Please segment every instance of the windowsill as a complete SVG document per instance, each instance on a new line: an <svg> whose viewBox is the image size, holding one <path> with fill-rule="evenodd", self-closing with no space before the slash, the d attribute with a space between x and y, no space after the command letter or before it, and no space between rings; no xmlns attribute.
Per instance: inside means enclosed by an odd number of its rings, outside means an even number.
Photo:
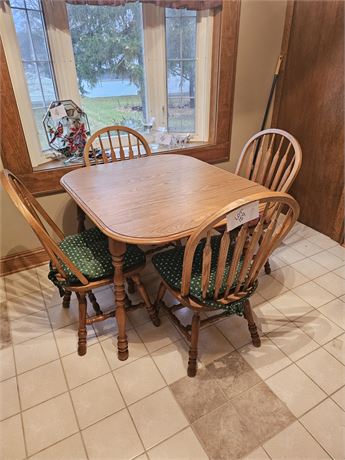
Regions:
<svg viewBox="0 0 345 460"><path fill-rule="evenodd" d="M42 171L60 169L71 169L78 168L84 165L80 162L70 162L65 165L66 157L61 157L63 158L55 159L53 158L33 168L33 172ZM181 153L186 152L195 148L204 147L211 145L209 142L198 142L194 141L196 142L191 142L180 148L172 147L161 146L156 149L152 149L152 154L175 153Z"/></svg>

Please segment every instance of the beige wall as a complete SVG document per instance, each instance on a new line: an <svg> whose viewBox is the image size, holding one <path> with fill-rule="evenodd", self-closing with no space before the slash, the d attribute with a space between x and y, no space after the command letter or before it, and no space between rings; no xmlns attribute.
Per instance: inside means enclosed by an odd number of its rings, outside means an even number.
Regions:
<svg viewBox="0 0 345 460"><path fill-rule="evenodd" d="M230 161L219 165L221 167L233 171L242 146L253 133L259 130L264 111L277 58L279 54L283 29L286 1L274 0L269 1L253 0L242 0L241 11L239 45L235 89L235 98L232 131L231 154ZM39 247L39 242L29 227L14 206L4 191L0 187L0 223L1 257L11 254ZM59 226L67 233L75 231L76 227L76 215L75 206L65 193L53 196L45 197L40 199L41 203Z"/></svg>
<svg viewBox="0 0 345 460"><path fill-rule="evenodd" d="M287 0L271 0L267 1L255 0L241 0L241 11L236 74L234 107L232 129L232 136L229 162L223 163L218 166L230 171L234 171L238 158L245 143L252 135L260 129L278 57L280 53ZM265 127L270 127L268 122Z"/></svg>
<svg viewBox="0 0 345 460"><path fill-rule="evenodd" d="M41 247L39 241L20 213L15 207L5 191L1 187L0 192L1 220L0 229L1 257L36 248ZM71 199L65 194L60 194L56 195L39 198L39 200L42 205L48 212L55 222L68 234L76 231L77 226L75 205Z"/></svg>

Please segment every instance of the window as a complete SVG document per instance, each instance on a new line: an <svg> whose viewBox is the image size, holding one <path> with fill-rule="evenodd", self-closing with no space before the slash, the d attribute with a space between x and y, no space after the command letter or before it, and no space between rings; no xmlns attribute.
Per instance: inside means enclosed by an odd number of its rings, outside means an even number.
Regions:
<svg viewBox="0 0 345 460"><path fill-rule="evenodd" d="M196 68L195 133L205 133L204 143L195 143L187 150L178 151L205 161L215 163L228 161L230 152L231 132L240 8L240 0L224 1L221 6L219 0L214 0L213 4L217 4L210 15L205 11L197 11ZM71 168L58 163L41 164L46 158L42 153L32 111L31 101L25 79L22 61L9 1L5 0L0 9L0 73L1 99L3 108L0 119L1 141L1 158L3 166L18 175L32 193L43 195L61 192L60 178ZM165 24L164 10L146 2L142 10L142 17L144 34L144 64L146 87L146 110L148 118L155 116L157 126L163 126L167 121L167 111L165 105L167 88L166 83ZM55 0L42 0L47 35L55 77L55 85L60 99L72 98L77 104L82 105L65 1Z"/></svg>
<svg viewBox="0 0 345 460"><path fill-rule="evenodd" d="M10 47L19 54L27 89L17 100L22 120L31 117L31 130L24 128L27 137L32 135L34 125L38 138L28 147L34 165L47 160L37 153L37 149L46 150L48 146L42 124L42 118L52 100L71 99L83 107L88 116L91 132L109 124L123 124L142 131L153 122L155 128L161 127L172 133L191 133L193 141L208 141L208 136L212 35L212 13L208 11L197 12L180 9L161 8L151 4L131 3L120 6L74 5L60 1L40 0L10 0L10 7L7 6L7 31L12 33ZM32 111L27 110L28 101L22 104L25 97L30 101Z"/></svg>
<svg viewBox="0 0 345 460"><path fill-rule="evenodd" d="M196 11L180 10L165 8L166 54L167 89L168 101L168 130L172 132L195 132L195 96L196 74L196 38L197 16Z"/></svg>
<svg viewBox="0 0 345 460"><path fill-rule="evenodd" d="M12 14L18 42L27 85L28 87L33 113L38 132L40 143L44 151L49 148L44 130L41 121L51 101L57 99L57 95L50 53L45 28L45 24L40 0L11 0Z"/></svg>
<svg viewBox="0 0 345 460"><path fill-rule="evenodd" d="M134 128L142 128L146 115L146 102L145 75L143 61L144 50L143 45L143 29L141 5L137 2L123 6L116 7L67 5L69 28L71 35L80 93L83 107L88 116L92 133L105 126L115 124L128 126Z"/></svg>

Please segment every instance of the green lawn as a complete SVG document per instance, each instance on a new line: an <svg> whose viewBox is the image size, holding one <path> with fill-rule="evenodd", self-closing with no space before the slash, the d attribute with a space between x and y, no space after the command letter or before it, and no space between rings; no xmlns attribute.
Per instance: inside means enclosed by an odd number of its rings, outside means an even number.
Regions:
<svg viewBox="0 0 345 460"><path fill-rule="evenodd" d="M83 107L88 116L91 132L93 132L105 126L116 124L125 125L137 129L143 128L143 116L141 111L133 110L132 107L141 106L141 101L139 96L118 96L116 97L92 98L82 97ZM169 127L171 131L184 132L194 132L194 109L187 107L180 108L178 105L169 107Z"/></svg>
<svg viewBox="0 0 345 460"><path fill-rule="evenodd" d="M133 110L132 107L139 106L141 105L140 96L118 96L116 97L93 98L83 97L82 100L83 108L87 115L90 124L91 132L93 132L105 126L120 124L129 126L135 128L142 128L143 124L143 119L142 112L137 110Z"/></svg>

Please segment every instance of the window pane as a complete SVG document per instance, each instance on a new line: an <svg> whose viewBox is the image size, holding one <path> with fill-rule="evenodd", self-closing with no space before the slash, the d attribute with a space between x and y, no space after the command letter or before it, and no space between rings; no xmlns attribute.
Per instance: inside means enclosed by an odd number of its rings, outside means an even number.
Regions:
<svg viewBox="0 0 345 460"><path fill-rule="evenodd" d="M10 0L10 6L13 7L24 8L25 6L24 0Z"/></svg>
<svg viewBox="0 0 345 460"><path fill-rule="evenodd" d="M36 60L41 60L48 61L48 53L46 45L45 35L43 27L44 27L44 22L42 17L42 13L37 11L28 11L29 24L31 29L31 34L34 50L36 56Z"/></svg>
<svg viewBox="0 0 345 460"><path fill-rule="evenodd" d="M167 84L168 96L176 96L180 95L181 91L181 85L183 84L182 77L182 69L181 62L179 61L168 61L168 77L167 75L168 80Z"/></svg>
<svg viewBox="0 0 345 460"><path fill-rule="evenodd" d="M143 32L141 3L131 3L124 6L115 6L67 5L68 16L77 71L78 81L84 109L88 116L91 130L93 132L107 125L121 124L138 129L142 128L146 115L144 62L143 55Z"/></svg>
<svg viewBox="0 0 345 460"><path fill-rule="evenodd" d="M181 39L182 45L182 58L190 58L194 59L196 52L196 18L190 18L188 17L181 20L182 30L182 35Z"/></svg>
<svg viewBox="0 0 345 460"><path fill-rule="evenodd" d="M181 9L173 11L167 8L166 13L167 80L168 106L168 131L191 132L195 131L195 90L196 68L196 12Z"/></svg>
<svg viewBox="0 0 345 460"><path fill-rule="evenodd" d="M54 101L55 95L55 91L52 73L51 68L48 62L41 62L39 63L38 64L38 70L40 78L43 94L45 102L45 105L48 106L53 99Z"/></svg>
<svg viewBox="0 0 345 460"><path fill-rule="evenodd" d="M194 97L195 95L195 60L191 61L182 61L182 72L183 82L181 90L181 92L183 96L187 95L190 97Z"/></svg>
<svg viewBox="0 0 345 460"><path fill-rule="evenodd" d="M17 37L21 53L22 60L27 61L34 60L34 53L32 43L30 36L30 31L28 19L25 10L21 10L13 9L12 11L16 32Z"/></svg>
<svg viewBox="0 0 345 460"><path fill-rule="evenodd" d="M179 20L174 18L170 18L166 17L166 37L167 51L166 49L168 59L179 59L181 55L180 46L180 37Z"/></svg>
<svg viewBox="0 0 345 460"><path fill-rule="evenodd" d="M42 90L40 83L38 71L36 63L31 62L26 62L22 65L24 65L24 69L30 97L33 108L41 107L45 106Z"/></svg>
<svg viewBox="0 0 345 460"><path fill-rule="evenodd" d="M166 18L171 17L185 17L187 16L196 17L197 13L196 10L177 9L171 8L166 8Z"/></svg>
<svg viewBox="0 0 345 460"><path fill-rule="evenodd" d="M39 10L41 9L40 0L25 0L26 8L31 9Z"/></svg>
<svg viewBox="0 0 345 460"><path fill-rule="evenodd" d="M168 130L172 132L191 132L195 131L195 100L190 98L181 98L178 97L174 98L168 98L168 110L169 114L168 121Z"/></svg>
<svg viewBox="0 0 345 460"><path fill-rule="evenodd" d="M19 44L23 66L37 130L42 148L44 150L49 148L42 124L42 119L47 109L51 102L58 99L52 66L45 29L45 25L40 0L29 0L23 1L11 0L12 13L18 42Z"/></svg>

